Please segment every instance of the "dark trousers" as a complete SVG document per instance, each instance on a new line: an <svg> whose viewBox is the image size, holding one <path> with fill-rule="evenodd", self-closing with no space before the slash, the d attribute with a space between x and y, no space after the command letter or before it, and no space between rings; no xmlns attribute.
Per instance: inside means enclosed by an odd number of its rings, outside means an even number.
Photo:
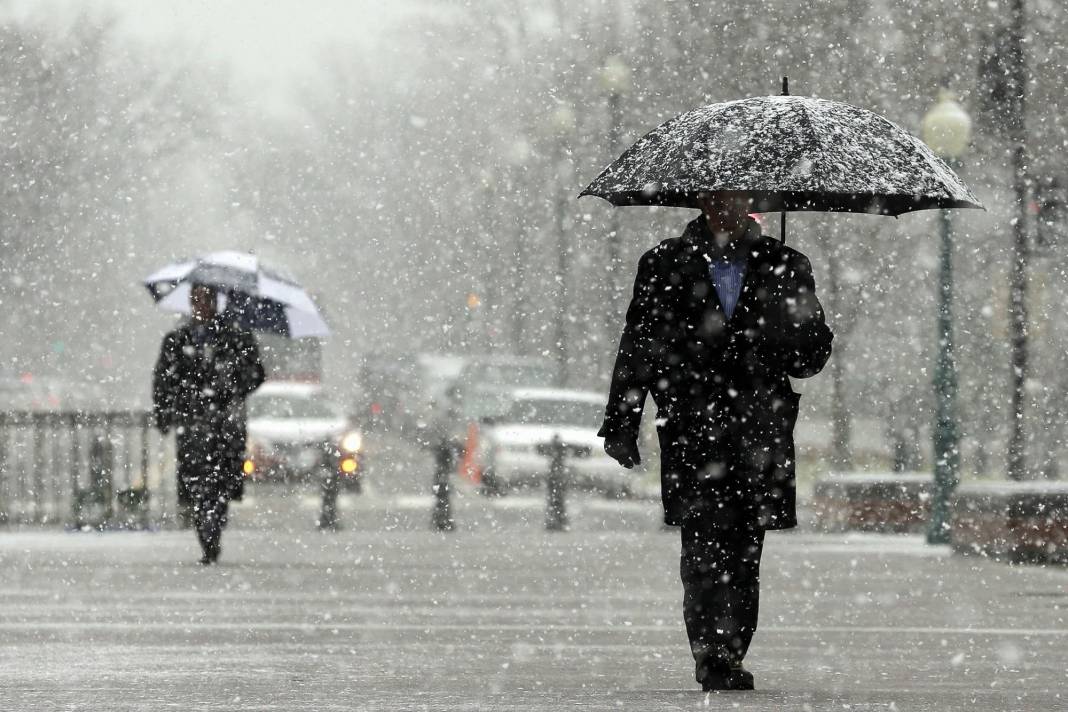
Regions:
<svg viewBox="0 0 1068 712"><path fill-rule="evenodd" d="M213 559L218 557L221 547L221 540L222 532L227 523L228 511L228 501L225 496L205 496L194 501L193 508L193 518L198 539L204 556Z"/></svg>
<svg viewBox="0 0 1068 712"><path fill-rule="evenodd" d="M745 656L757 627L759 592L759 567L764 537L763 529L746 524L726 523L707 516L690 516L682 523L681 575L684 591L684 619L700 682L706 669L740 663Z"/></svg>
<svg viewBox="0 0 1068 712"><path fill-rule="evenodd" d="M228 442L220 436L220 428L212 425L192 424L180 429L177 436L178 460L179 504L184 504L189 514L204 556L212 561L219 555L222 532L227 523L229 501L233 498L236 480L240 484L240 463L236 461Z"/></svg>

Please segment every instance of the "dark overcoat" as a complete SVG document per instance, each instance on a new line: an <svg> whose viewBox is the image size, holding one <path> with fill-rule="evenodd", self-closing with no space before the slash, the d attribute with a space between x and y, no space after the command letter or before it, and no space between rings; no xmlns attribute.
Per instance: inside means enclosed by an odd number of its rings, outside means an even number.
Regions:
<svg viewBox="0 0 1068 712"><path fill-rule="evenodd" d="M726 527L742 523L767 529L796 527L794 432L800 396L792 388L788 377L803 378L818 374L829 357L833 338L816 295L810 262L803 254L761 234L758 224L750 220L746 237L746 270L741 294L731 318L727 319L711 279L706 246L711 237L702 217L690 223L682 236L664 241L641 257L614 370L601 436L636 439L647 393L657 405L657 428L661 451L661 482L666 524L677 525L696 510L719 517Z"/></svg>
<svg viewBox="0 0 1068 712"><path fill-rule="evenodd" d="M265 374L255 337L222 314L204 325L189 321L167 334L163 341L153 380L153 404L157 427L164 431L176 428L179 501L186 503L199 492L203 496L223 496L229 499L239 499L243 490L242 466L246 447L246 421L245 398L263 383Z"/></svg>

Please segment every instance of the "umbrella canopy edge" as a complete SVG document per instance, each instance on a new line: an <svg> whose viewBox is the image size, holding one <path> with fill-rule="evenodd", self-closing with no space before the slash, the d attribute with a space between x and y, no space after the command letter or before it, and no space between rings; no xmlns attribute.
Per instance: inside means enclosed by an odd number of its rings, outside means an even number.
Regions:
<svg viewBox="0 0 1068 712"><path fill-rule="evenodd" d="M833 193L814 191L769 192L732 189L753 195L755 213L816 211L865 213L874 215L895 216L908 212L927 209L952 209L961 208L987 210L981 203L949 198L933 199L928 196L902 195L888 195L865 193ZM645 190L635 191L616 191L606 195L586 189L581 192L578 197L598 197L617 207L638 206L655 206L699 209L697 198L699 191L678 191L651 186Z"/></svg>

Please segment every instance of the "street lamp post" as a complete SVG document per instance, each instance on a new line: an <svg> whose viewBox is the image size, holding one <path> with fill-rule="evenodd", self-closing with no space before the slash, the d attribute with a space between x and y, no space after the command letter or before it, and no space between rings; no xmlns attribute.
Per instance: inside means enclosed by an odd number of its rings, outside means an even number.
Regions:
<svg viewBox="0 0 1068 712"><path fill-rule="evenodd" d="M562 179L566 161L566 143L575 130L576 120L574 110L568 105L560 104L550 116L550 128L553 134L554 169L553 173L554 215L555 228L557 239L557 305L555 317L555 337L558 362L557 382L561 386L567 383L569 370L568 309L569 292L570 254L566 231L566 214L568 197L565 186L570 183Z"/></svg>
<svg viewBox="0 0 1068 712"><path fill-rule="evenodd" d="M526 221L521 213L514 216L512 230L514 241L512 280L513 311L512 316L512 338L513 352L519 356L525 353L526 307L526 288L527 246ZM519 169L528 164L531 151L531 147L525 138L520 137L514 140L507 155L509 179L508 183L510 198L522 192L517 186Z"/></svg>
<svg viewBox="0 0 1068 712"><path fill-rule="evenodd" d="M477 273L478 285L474 293L475 302L472 306L472 295L468 295L468 313L479 311L477 328L469 336L477 339L478 351L491 351L497 349L496 322L500 302L501 282L499 270L502 264L501 256L501 245L497 238L498 211L483 211L480 217L478 241L481 265ZM480 179L483 195L482 205L491 205L497 193L499 178L492 168L486 167L481 172Z"/></svg>
<svg viewBox="0 0 1068 712"><path fill-rule="evenodd" d="M1026 128L1026 87L1029 75L1024 50L1026 20L1024 0L1013 0L1008 38L1008 85L1010 89L1008 100L1009 135L1012 146L1013 185L1017 213L1013 225L1013 255L1010 276L1010 305L1012 397L1011 427L1008 451L1008 477L1013 480L1023 480L1027 475L1026 443L1024 412L1029 365L1028 344L1027 277L1030 257L1027 230L1027 206L1029 195L1027 171Z"/></svg>
<svg viewBox="0 0 1068 712"><path fill-rule="evenodd" d="M632 87L631 70L629 66L620 55L614 54L608 57L600 73L601 84L607 93L608 123L607 145L613 156L621 151L620 143L622 131L622 102L624 96ZM620 288L619 275L621 271L622 251L618 211L612 210L609 214L607 228L608 263L604 283L604 299L607 312L605 338L609 344L618 320L616 310L616 297Z"/></svg>
<svg viewBox="0 0 1068 712"><path fill-rule="evenodd" d="M608 98L608 148L614 154L618 151L622 129L622 97L631 89L631 70L620 55L610 55L601 70L600 79ZM609 251L609 284L613 292L617 285L616 275L621 257L621 243L618 227L617 211L611 211L609 219L608 247Z"/></svg>
<svg viewBox="0 0 1068 712"><path fill-rule="evenodd" d="M934 474L934 494L927 537L929 544L949 543L949 498L959 481L960 439L956 408L958 386L954 353L952 314L953 285L952 264L952 212L941 209L939 221L941 232L937 330L938 352L933 384L936 398L936 415L933 434ZM925 142L952 167L958 167L971 139L971 120L952 93L942 90L938 103L924 117L922 130Z"/></svg>

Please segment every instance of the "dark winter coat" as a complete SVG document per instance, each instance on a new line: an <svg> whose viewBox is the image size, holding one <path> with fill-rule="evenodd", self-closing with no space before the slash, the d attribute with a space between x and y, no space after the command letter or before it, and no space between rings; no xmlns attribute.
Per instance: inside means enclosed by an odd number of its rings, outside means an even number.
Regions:
<svg viewBox="0 0 1068 712"><path fill-rule="evenodd" d="M792 388L788 377L803 378L818 374L830 355L832 336L815 292L810 262L803 254L761 234L756 222L749 222L746 272L739 300L730 320L726 318L709 273L709 260L702 246L710 239L703 218L696 219L679 238L668 239L641 257L616 361L605 420L600 434L607 438L636 438L647 393L657 405L657 427L661 450L661 482L666 524L679 525L691 511L720 512L727 527L744 521L770 530L796 527L793 433L800 397Z"/></svg>
<svg viewBox="0 0 1068 712"><path fill-rule="evenodd" d="M207 496L224 495L230 498L240 498L243 486L242 467L246 444L246 417L244 399L264 382L264 370L254 335L221 316L203 325L187 322L165 336L154 372L153 393L154 413L157 426L165 432L174 426L177 431L179 498L186 503L197 489Z"/></svg>

